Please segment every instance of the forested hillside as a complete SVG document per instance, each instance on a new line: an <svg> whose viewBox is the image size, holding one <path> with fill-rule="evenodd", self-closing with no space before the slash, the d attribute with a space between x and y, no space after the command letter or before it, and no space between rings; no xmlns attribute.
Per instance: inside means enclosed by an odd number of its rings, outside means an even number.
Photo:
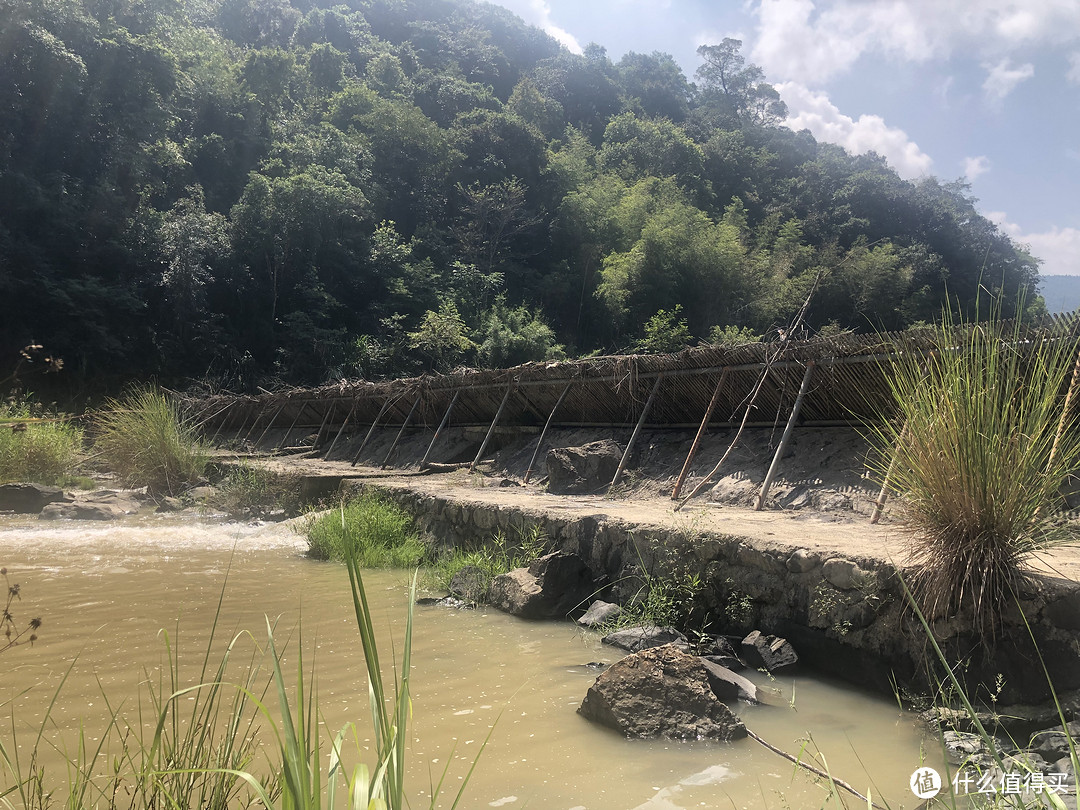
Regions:
<svg viewBox="0 0 1080 810"><path fill-rule="evenodd" d="M458 0L357 0L325 7L299 0L0 0L0 358L10 366L22 345L40 342L78 373L204 377L232 386L408 373L463 364L494 366L602 350L658 349L773 330L787 323L817 285L806 321L809 328L893 329L938 316L946 301L970 316L978 289L1004 293L1006 313L1022 287L1036 308L1037 263L976 211L963 184L901 180L877 155L857 156L783 127L785 108L759 68L745 62L734 39L700 49L702 67L689 79L669 55L631 53L613 63L597 44L578 57L499 7Z"/></svg>

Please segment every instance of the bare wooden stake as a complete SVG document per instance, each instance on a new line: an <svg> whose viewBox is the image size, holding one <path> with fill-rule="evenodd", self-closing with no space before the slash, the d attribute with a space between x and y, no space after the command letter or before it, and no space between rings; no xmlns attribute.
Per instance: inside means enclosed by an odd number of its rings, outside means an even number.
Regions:
<svg viewBox="0 0 1080 810"><path fill-rule="evenodd" d="M725 383L729 373L729 368L725 367L722 372L706 411L673 490L671 494L671 500L678 500L681 489L689 472L693 460L712 414L719 399L722 388Z"/></svg>
<svg viewBox="0 0 1080 810"><path fill-rule="evenodd" d="M334 408L331 404L326 410L322 421L317 432L313 445L313 450L317 451L322 438L323 431Z"/></svg>
<svg viewBox="0 0 1080 810"><path fill-rule="evenodd" d="M621 459L619 465L608 489L610 491L617 483L629 459L631 451L650 410L660 385L664 378L663 373L657 377L643 408L641 414Z"/></svg>
<svg viewBox="0 0 1080 810"><path fill-rule="evenodd" d="M798 417L804 399L815 367L814 361L810 361L807 365L799 391L773 459L761 488L755 510L760 511L763 506L774 477L779 468L782 455Z"/></svg>
<svg viewBox="0 0 1080 810"><path fill-rule="evenodd" d="M573 384L571 381L564 388L547 419L538 440L537 445L532 456L528 467L523 479L523 484L527 484L533 470L537 456L546 436L548 430L555 414Z"/></svg>
<svg viewBox="0 0 1080 810"><path fill-rule="evenodd" d="M888 499L888 492L892 476L898 461L899 448L904 443L908 430L908 424L905 423L898 438L897 447L890 462L877 499L874 505L870 520L870 524L878 524Z"/></svg>
<svg viewBox="0 0 1080 810"><path fill-rule="evenodd" d="M454 406L460 393L460 389L456 389L454 394L448 407L420 463L420 468L423 469L426 467L430 454L442 430L447 424Z"/></svg>
<svg viewBox="0 0 1080 810"><path fill-rule="evenodd" d="M352 466L356 465L363 450L370 438L379 420L383 415L391 403L392 397L387 397L376 416L355 455L351 462Z"/></svg>
<svg viewBox="0 0 1080 810"><path fill-rule="evenodd" d="M357 400L354 399L351 407L336 435L325 455L328 459L338 441L344 432L349 421L356 409L358 404Z"/></svg>
<svg viewBox="0 0 1080 810"><path fill-rule="evenodd" d="M279 443L276 449L280 450L286 446L288 440L300 417L307 406L306 404L302 404L292 422Z"/></svg>
<svg viewBox="0 0 1080 810"><path fill-rule="evenodd" d="M507 386L507 390L477 454L469 469L471 473L480 460L501 417L514 386L512 382Z"/></svg>
<svg viewBox="0 0 1080 810"><path fill-rule="evenodd" d="M407 415L403 423L389 449L382 463L380 468L384 469L387 467L390 457L397 445L406 427L410 421L415 411L422 399L422 391L417 397Z"/></svg>
<svg viewBox="0 0 1080 810"><path fill-rule="evenodd" d="M256 448L259 446L266 435L279 415L283 412L285 406L283 403L277 410L268 422L265 428L259 438L255 443Z"/></svg>

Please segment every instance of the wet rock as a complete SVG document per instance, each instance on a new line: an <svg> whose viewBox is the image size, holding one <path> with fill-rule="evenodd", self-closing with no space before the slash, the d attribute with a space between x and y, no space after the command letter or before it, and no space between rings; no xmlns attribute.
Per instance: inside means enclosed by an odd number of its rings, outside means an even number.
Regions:
<svg viewBox="0 0 1080 810"><path fill-rule="evenodd" d="M178 498L166 496L160 499L157 505L156 512L161 513L166 513L179 511L184 508L183 502Z"/></svg>
<svg viewBox="0 0 1080 810"><path fill-rule="evenodd" d="M823 564L822 569L823 576L828 582L839 590L851 590L860 586L867 579L867 573L854 562L843 558L836 557L828 560Z"/></svg>
<svg viewBox="0 0 1080 810"><path fill-rule="evenodd" d="M740 699L752 703L758 703L757 687L753 682L728 668L716 663L705 657L699 657L705 667L711 687L719 700L724 701Z"/></svg>
<svg viewBox="0 0 1080 810"><path fill-rule="evenodd" d="M647 649L672 644L684 650L689 650L689 644L685 635L671 627L662 627L646 625L618 630L602 638L602 643L607 644L634 653Z"/></svg>
<svg viewBox="0 0 1080 810"><path fill-rule="evenodd" d="M70 500L60 488L33 483L9 483L0 485L0 511L6 511L21 514L37 514L48 504L66 500Z"/></svg>
<svg viewBox="0 0 1080 810"><path fill-rule="evenodd" d="M942 736L947 759L950 764L957 766L967 764L983 769L989 766L993 761L989 748L979 734L950 730L946 730Z"/></svg>
<svg viewBox="0 0 1080 810"><path fill-rule="evenodd" d="M46 506L39 514L39 519L46 520L59 520L63 519L78 520L115 520L124 516L127 512L115 505L107 503L78 502L74 503L53 503Z"/></svg>
<svg viewBox="0 0 1080 810"><path fill-rule="evenodd" d="M577 620L578 624L585 627L595 627L607 623L622 613L622 608L616 604L600 600L595 600L589 607L585 614Z"/></svg>
<svg viewBox="0 0 1080 810"><path fill-rule="evenodd" d="M563 618L571 614L587 601L594 590L594 582L589 568L577 554L558 551L544 556L535 561L527 568L516 569L495 578L491 584L489 598L492 605L501 610L522 618L545 619Z"/></svg>
<svg viewBox="0 0 1080 810"><path fill-rule="evenodd" d="M700 739L734 740L746 736L745 726L713 692L704 664L697 658L670 646L663 646L629 655L603 672L589 690L578 711L585 717L633 738Z"/></svg>
<svg viewBox="0 0 1080 810"><path fill-rule="evenodd" d="M416 600L416 605L421 606L428 606L443 607L457 609L471 609L473 605L452 595L440 598L430 597L421 597Z"/></svg>
<svg viewBox="0 0 1080 810"><path fill-rule="evenodd" d="M798 655L792 646L786 639L772 635L765 635L756 630L747 635L742 641L741 646L742 657L748 666L755 668L763 668L771 673L779 672L792 667L798 663Z"/></svg>
<svg viewBox="0 0 1080 810"><path fill-rule="evenodd" d="M487 577L479 567L474 565L466 565L452 576L449 585L450 594L468 602L477 603L485 599L487 588Z"/></svg>
<svg viewBox="0 0 1080 810"><path fill-rule="evenodd" d="M622 451L614 441L606 439L576 447L554 448L546 456L546 466L548 477L548 492L560 494L578 494L594 492L610 484L621 460Z"/></svg>
<svg viewBox="0 0 1080 810"><path fill-rule="evenodd" d="M1080 722L1072 721L1067 724L1064 729L1060 726L1046 729L1036 732L1032 735L1029 749L1038 753L1045 759L1049 761L1055 761L1063 757L1070 756L1070 736L1074 748L1080 749Z"/></svg>

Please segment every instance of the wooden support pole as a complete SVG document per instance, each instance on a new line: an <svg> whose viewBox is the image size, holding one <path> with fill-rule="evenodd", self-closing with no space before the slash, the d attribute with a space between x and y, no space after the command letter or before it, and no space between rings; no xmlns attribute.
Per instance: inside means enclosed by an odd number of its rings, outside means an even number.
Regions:
<svg viewBox="0 0 1080 810"><path fill-rule="evenodd" d="M621 459L619 465L608 489L610 491L617 483L630 457L631 451L650 410L660 385L664 378L664 374L660 374L657 378L645 403L640 416Z"/></svg>
<svg viewBox="0 0 1080 810"><path fill-rule="evenodd" d="M278 450L286 446L287 441L305 409L307 407L306 403L302 404L292 422L279 443L277 447Z"/></svg>
<svg viewBox="0 0 1080 810"><path fill-rule="evenodd" d="M380 469L385 469L393 452L397 445L405 429L409 423L414 413L421 401L423 396L422 391L417 397L407 415L388 451L381 465Z"/></svg>
<svg viewBox="0 0 1080 810"><path fill-rule="evenodd" d="M325 454L327 458L329 457L345 429L357 406L356 400L354 400L352 405L333 441Z"/></svg>
<svg viewBox="0 0 1080 810"><path fill-rule="evenodd" d="M537 445L532 456L528 467L523 479L523 484L527 484L535 465L536 459L556 412L573 384L571 381L564 388L547 419L538 440Z"/></svg>
<svg viewBox="0 0 1080 810"><path fill-rule="evenodd" d="M878 524L888 499L888 492L892 476L898 461L899 448L904 442L906 438L909 424L905 423L898 438L897 447L890 462L877 499L874 505L870 520L870 524Z"/></svg>
<svg viewBox="0 0 1080 810"><path fill-rule="evenodd" d="M708 423L719 399L722 388L726 381L730 370L726 366L722 372L699 428L671 494L671 500L678 500L681 489L689 472L694 457L697 451L701 440L707 428Z"/></svg>
<svg viewBox="0 0 1080 810"><path fill-rule="evenodd" d="M256 448L260 445L263 440L277 418L283 411L286 404L282 404L267 423L266 426L255 443Z"/></svg>
<svg viewBox="0 0 1080 810"><path fill-rule="evenodd" d="M468 470L472 472L476 465L480 460L501 417L514 386L511 382L507 387L506 392L476 456Z"/></svg>
<svg viewBox="0 0 1080 810"><path fill-rule="evenodd" d="M774 477L779 468L784 449L796 422L815 367L814 361L810 361L807 365L799 391L773 459L762 486L755 508L756 512L762 509Z"/></svg>
<svg viewBox="0 0 1080 810"><path fill-rule="evenodd" d="M334 406L328 406L326 410L322 421L317 432L313 445L313 450L317 450L322 439L323 431L328 421L332 411L334 410Z"/></svg>
<svg viewBox="0 0 1080 810"><path fill-rule="evenodd" d="M420 463L420 468L423 469L426 465L431 452L442 430L447 424L454 406L460 393L460 389L456 390L442 419Z"/></svg>
<svg viewBox="0 0 1080 810"><path fill-rule="evenodd" d="M370 427L355 455L351 462L352 466L356 465L363 450L370 438L379 421L391 403L391 397L388 396L381 407Z"/></svg>
<svg viewBox="0 0 1080 810"><path fill-rule="evenodd" d="M209 442L212 446L215 443L221 431L229 420L229 414L226 413L217 427ZM224 408L218 413L223 413L231 409L235 402L232 402Z"/></svg>
<svg viewBox="0 0 1080 810"><path fill-rule="evenodd" d="M266 408L264 408L258 411L253 421L249 427L242 440L244 442L249 441L251 434L255 429Z"/></svg>

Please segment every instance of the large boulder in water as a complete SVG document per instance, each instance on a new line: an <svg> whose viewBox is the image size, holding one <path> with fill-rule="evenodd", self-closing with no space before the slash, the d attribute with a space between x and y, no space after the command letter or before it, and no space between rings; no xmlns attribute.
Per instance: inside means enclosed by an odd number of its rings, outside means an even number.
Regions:
<svg viewBox="0 0 1080 810"><path fill-rule="evenodd" d="M521 618L538 619L564 618L576 611L580 613L595 590L592 574L585 562L576 554L558 551L535 560L528 568L519 568L497 577L492 581L489 594L489 602L499 609Z"/></svg>
<svg viewBox="0 0 1080 810"><path fill-rule="evenodd" d="M38 514L47 504L59 501L69 500L60 488L33 483L10 483L0 485L0 511L7 511L22 514Z"/></svg>
<svg viewBox="0 0 1080 810"><path fill-rule="evenodd" d="M689 650L689 642L685 635L671 627L663 627L652 625L643 625L617 630L601 638L601 642L633 653L646 649L669 644L673 644L684 650Z"/></svg>
<svg viewBox="0 0 1080 810"><path fill-rule="evenodd" d="M549 492L560 494L582 494L595 492L610 484L621 460L622 451L614 441L606 439L575 447L555 448L548 452L546 459Z"/></svg>
<svg viewBox="0 0 1080 810"><path fill-rule="evenodd" d="M732 740L747 736L745 726L714 693L704 664L697 658L669 645L649 649L630 655L608 668L590 688L578 711L585 717L633 738L704 739Z"/></svg>

